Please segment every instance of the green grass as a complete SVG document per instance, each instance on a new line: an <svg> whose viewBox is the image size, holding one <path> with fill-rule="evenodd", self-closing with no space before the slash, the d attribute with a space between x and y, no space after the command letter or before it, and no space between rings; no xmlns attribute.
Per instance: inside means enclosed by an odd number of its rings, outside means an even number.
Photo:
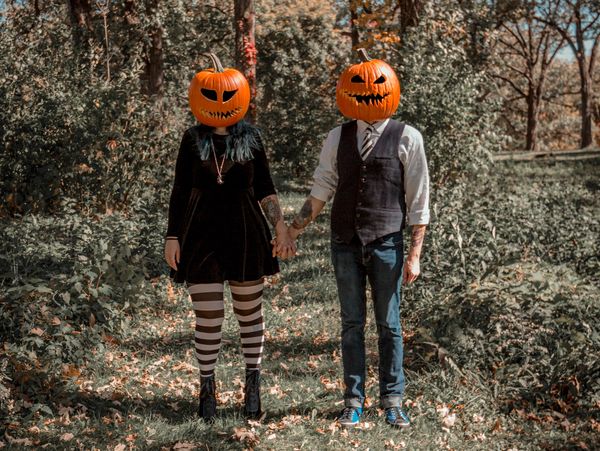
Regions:
<svg viewBox="0 0 600 451"><path fill-rule="evenodd" d="M329 257L328 209L299 240L300 256L282 264L282 271L265 289L265 313L268 333L264 357L262 394L267 416L262 423L244 421L242 414L243 365L236 323L229 301L226 308L225 340L216 373L219 407L218 421L209 426L195 418L199 385L193 352L193 315L184 289L172 286L164 276L152 279L154 293L160 300L132 313L129 333L116 338L105 335L102 348L88 350L93 357L76 377L64 379L50 412L32 412L33 398L16 399L1 443L10 448L85 449L347 449L499 449L592 449L600 444L599 389L594 377L600 357L598 323L599 311L598 238L600 232L599 162L497 164L489 177L476 178L463 189L436 190L431 203L435 214L424 250L422 279L404 291L402 313L405 338L406 406L414 426L401 432L388 428L377 405L377 346L372 311L367 323L368 407L362 427L349 431L340 429L334 419L342 407L342 379L339 340L340 323L336 288ZM586 352L580 367L561 357L576 333L582 333ZM287 213L300 208L306 192L286 192L280 196ZM527 359L513 353L521 349Z"/></svg>

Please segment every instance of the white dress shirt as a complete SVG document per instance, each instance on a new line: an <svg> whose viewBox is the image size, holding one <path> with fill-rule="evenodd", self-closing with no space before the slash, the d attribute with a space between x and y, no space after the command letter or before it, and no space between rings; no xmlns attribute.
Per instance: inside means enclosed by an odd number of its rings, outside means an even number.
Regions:
<svg viewBox="0 0 600 451"><path fill-rule="evenodd" d="M429 178L426 157L421 133L406 123L398 149L398 157L404 166L404 187L407 210L407 221L408 225L428 224L430 215L429 210ZM317 199L327 202L333 197L338 183L337 154L341 133L341 125L330 131L322 147L318 166L314 173L314 183L310 194ZM375 129L371 138L374 146L391 119L371 123ZM357 119L357 147L360 148L368 123Z"/></svg>

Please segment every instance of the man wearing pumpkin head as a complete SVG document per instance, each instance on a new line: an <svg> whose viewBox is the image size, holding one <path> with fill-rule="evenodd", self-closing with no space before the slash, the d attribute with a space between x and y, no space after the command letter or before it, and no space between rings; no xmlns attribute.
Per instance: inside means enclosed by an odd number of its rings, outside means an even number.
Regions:
<svg viewBox="0 0 600 451"><path fill-rule="evenodd" d="M236 69L224 69L215 54L209 54L215 68L199 71L189 86L190 107L200 124L190 128L183 135L176 162L174 183L170 199L165 248L165 258L172 269L170 274L175 282L186 282L196 316L195 339L196 356L199 364L201 382L199 416L209 422L216 416L216 404L214 371L221 344L221 328L224 318L224 282L228 281L232 295L234 312L238 320L246 371L244 406L245 414L251 418L260 418L263 414L260 401L259 378L264 339L264 322L262 312L263 277L279 272L276 254L285 259L295 253L294 244L288 234L270 174L265 152L257 129L242 120L249 108L250 90L246 78ZM265 215L275 229L277 235L273 248Z"/></svg>
<svg viewBox="0 0 600 451"><path fill-rule="evenodd" d="M345 406L339 419L340 424L349 427L357 425L362 415L365 396L365 353L364 330L366 318L366 279L370 283L378 334L380 399L388 423L396 427L408 427L411 421L401 407L405 384L403 368L403 348L400 318L401 282L411 283L418 277L421 248L429 218L429 197L428 172L422 137L415 128L391 119L399 104L400 94L399 82L392 68L381 60L371 60L363 49L358 49L363 62L350 67L341 74L337 86L337 104L342 114L352 120L330 131L323 145L310 196L288 229L293 239L320 213L326 202L335 195L331 211L331 251L340 304L342 325L341 340L345 390L344 396ZM411 243L404 266L402 229L407 221L412 228Z"/></svg>

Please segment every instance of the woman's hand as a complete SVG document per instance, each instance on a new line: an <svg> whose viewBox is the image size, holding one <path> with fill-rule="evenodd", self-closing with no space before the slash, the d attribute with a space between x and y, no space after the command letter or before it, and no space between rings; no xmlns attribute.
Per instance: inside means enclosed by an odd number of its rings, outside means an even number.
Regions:
<svg viewBox="0 0 600 451"><path fill-rule="evenodd" d="M276 229L276 238L273 243L273 256L277 256L285 260L285 259L293 257L296 253L296 248L294 240L289 235L287 226L282 222L281 225L279 223Z"/></svg>
<svg viewBox="0 0 600 451"><path fill-rule="evenodd" d="M167 239L165 243L164 257L170 267L176 270L178 269L177 265L180 260L180 248L179 243L177 239Z"/></svg>

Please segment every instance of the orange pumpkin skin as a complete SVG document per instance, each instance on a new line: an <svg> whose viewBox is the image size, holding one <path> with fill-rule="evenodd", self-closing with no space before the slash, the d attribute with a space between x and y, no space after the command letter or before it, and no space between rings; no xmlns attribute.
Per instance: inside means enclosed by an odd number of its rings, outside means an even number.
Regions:
<svg viewBox="0 0 600 451"><path fill-rule="evenodd" d="M223 69L219 60L214 54L209 54L214 63L214 68L202 70L195 75L190 84L188 92L190 108L198 121L203 124L214 127L225 127L233 125L243 119L248 110L250 101L250 88L247 80L241 72L232 68Z"/></svg>
<svg viewBox="0 0 600 451"><path fill-rule="evenodd" d="M358 49L365 61L351 66L342 73L338 81L336 89L336 99L339 110L345 117L371 122L383 120L392 116L398 107L401 93L399 81L394 71L388 64L381 60L368 58L364 49Z"/></svg>

